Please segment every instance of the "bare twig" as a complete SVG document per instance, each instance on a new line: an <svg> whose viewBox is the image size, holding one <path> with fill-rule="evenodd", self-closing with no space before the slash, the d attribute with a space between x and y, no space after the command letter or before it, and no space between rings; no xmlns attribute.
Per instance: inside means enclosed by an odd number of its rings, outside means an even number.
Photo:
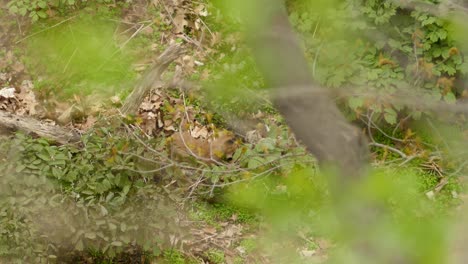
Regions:
<svg viewBox="0 0 468 264"><path fill-rule="evenodd" d="M47 28L34 33L27 36L21 39L14 43L17 44L25 40L42 33L58 26L73 19L77 17L77 15L75 15L60 22Z"/></svg>
<svg viewBox="0 0 468 264"><path fill-rule="evenodd" d="M402 158L406 159L409 157L406 154L399 150L393 147L383 144L375 142L371 142L367 144L370 146L373 146L382 148L387 149L395 153L396 153L402 157Z"/></svg>
<svg viewBox="0 0 468 264"><path fill-rule="evenodd" d="M142 24L127 40L120 46L121 51L134 37L135 37L139 34L138 33L147 28L153 25L154 23L154 21L152 22L147 25L146 26Z"/></svg>

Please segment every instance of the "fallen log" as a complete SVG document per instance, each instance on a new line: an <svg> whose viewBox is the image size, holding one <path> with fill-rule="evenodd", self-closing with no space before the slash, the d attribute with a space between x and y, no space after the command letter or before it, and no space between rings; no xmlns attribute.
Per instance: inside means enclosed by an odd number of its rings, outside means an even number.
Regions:
<svg viewBox="0 0 468 264"><path fill-rule="evenodd" d="M80 136L76 133L71 130L54 125L45 123L45 122L29 117L21 116L1 111L0 110L0 134L10 134L19 131L37 137L42 137L60 144L75 143L80 141Z"/></svg>
<svg viewBox="0 0 468 264"><path fill-rule="evenodd" d="M37 120L31 117L20 116L2 111L0 111L0 134L9 134L20 131L32 136L45 138L59 144L75 143L80 141L80 135L69 129L46 123L40 120ZM138 84L126 100L121 108L121 113L125 115L137 112L139 106L150 89L161 82L161 75L166 70L170 63L179 57L184 53L184 50L180 44L175 44L168 47L157 59L154 64Z"/></svg>

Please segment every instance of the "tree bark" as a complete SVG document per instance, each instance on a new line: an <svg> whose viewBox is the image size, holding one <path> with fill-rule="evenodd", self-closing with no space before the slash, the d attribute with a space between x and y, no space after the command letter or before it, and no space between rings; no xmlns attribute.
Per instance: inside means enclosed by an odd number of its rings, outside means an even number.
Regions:
<svg viewBox="0 0 468 264"><path fill-rule="evenodd" d="M262 8L262 12L266 12L263 22L250 21L254 26L250 35L251 43L260 71L262 72L268 86L275 87L275 104L296 136L319 161L321 165L332 165L338 168L339 181L343 183L362 174L368 160L368 150L365 138L358 130L348 122L328 95L325 90L313 81L309 67L289 20L283 1L275 0L263 0L257 1ZM293 92L299 89L308 90L308 92L300 93Z"/></svg>

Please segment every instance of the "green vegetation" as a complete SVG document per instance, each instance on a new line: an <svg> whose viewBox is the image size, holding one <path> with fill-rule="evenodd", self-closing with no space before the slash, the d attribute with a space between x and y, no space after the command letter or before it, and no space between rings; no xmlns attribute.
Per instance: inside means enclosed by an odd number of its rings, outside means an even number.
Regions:
<svg viewBox="0 0 468 264"><path fill-rule="evenodd" d="M12 0L8 2L8 8L11 13L30 17L33 22L50 17L51 16L55 16L55 13L65 14L73 10L81 9L93 4L94 3L90 1L76 0ZM111 3L111 0L97 0L96 3L101 4L100 9L106 9L105 3Z"/></svg>
<svg viewBox="0 0 468 264"><path fill-rule="evenodd" d="M205 223L216 226L220 223L232 221L232 222L246 224L255 224L258 220L257 216L252 212L244 208L235 207L235 206L228 203L217 203L213 204L205 203L195 204L191 215L194 220L198 221L202 221Z"/></svg>
<svg viewBox="0 0 468 264"><path fill-rule="evenodd" d="M185 264L186 262L185 258L182 253L179 252L174 250L168 250L163 253L164 261L165 263L170 264Z"/></svg>
<svg viewBox="0 0 468 264"><path fill-rule="evenodd" d="M205 254L210 263L219 264L225 263L225 259L224 252L217 250L211 250Z"/></svg>
<svg viewBox="0 0 468 264"><path fill-rule="evenodd" d="M35 140L18 134L14 140L2 142L2 158L5 162L1 164L2 173L0 177L1 230L6 230L1 234L2 256L13 259L20 257L26 261L35 256L42 261L49 258L64 257L54 255L51 250L63 255L69 248L80 251L87 248L101 250L111 257L120 252L129 244L136 243L151 252L158 252L165 241L168 233L176 233L184 231L172 222L177 214L177 207L170 204L175 201L166 196L162 188L145 184L146 179L131 170L135 163L134 158L119 153L123 149L132 147L128 139L105 136L111 132L105 129L96 131L83 138L86 148L82 149L71 146L53 146L43 139ZM147 223L148 219L160 219L154 223Z"/></svg>
<svg viewBox="0 0 468 264"><path fill-rule="evenodd" d="M26 37L16 39L18 45L0 50L0 72L13 71L17 56L24 64L34 84L34 92L42 107L54 109L61 104L79 106L83 115L72 120L72 125L83 125L92 117L100 120L90 124L77 145L59 145L19 133L0 142L0 261L24 263L69 263L92 259L92 263L116 263L133 260L149 263L154 260L164 263L199 263L200 259L210 263L246 263L267 252L269 258L285 263L309 263L308 259L297 256L298 248L314 251L326 250L313 240L298 233L350 244L365 236L377 250L375 259L392 259L392 252L404 252L410 263L445 263L450 216L461 203L459 196L464 191L458 176L465 172L466 115L441 112L437 107L442 102L450 106L466 98L468 89L462 83L468 72L468 64L465 60L464 26L457 20L444 17L422 7L411 9L394 1L374 0L312 1L286 0L291 23L299 34L314 79L330 91L349 120L360 126L370 139L373 165L368 179L336 192L330 182L331 172L318 170L314 160L296 140L267 97L271 87L266 87L244 38L242 21L233 14L221 13L216 1L205 1L177 6L149 5L141 18L130 12L134 1L28 0L10 0L7 7L10 13L32 19ZM114 94L123 100L156 54L171 42L183 43L190 50L169 71L183 68L183 77L202 84L204 90L167 89L152 98L150 108L159 103L154 119L147 125L158 132L152 134L139 128L144 122L144 111L123 121L106 112L120 103L109 103ZM236 141L238 145L230 161L175 160L169 153L171 133L189 119L193 128L202 128L214 133L230 125L227 114L254 121L256 132ZM227 224L242 226L242 234L227 235L229 243L245 250L234 257L215 246L196 254L175 249L197 224L217 233L195 238L208 243L222 232ZM338 263L366 263L357 252L338 244L330 252L330 258ZM355 204L363 204L376 210L375 216L362 215ZM415 97L429 107L402 100ZM15 79L0 84L16 87ZM182 32L172 32L177 25L182 27Z"/></svg>

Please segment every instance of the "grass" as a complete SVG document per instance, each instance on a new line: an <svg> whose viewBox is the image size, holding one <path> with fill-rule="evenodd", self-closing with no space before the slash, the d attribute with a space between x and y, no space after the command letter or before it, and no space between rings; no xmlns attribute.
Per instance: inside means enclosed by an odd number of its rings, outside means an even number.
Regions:
<svg viewBox="0 0 468 264"><path fill-rule="evenodd" d="M212 204L205 202L197 202L193 207L191 214L192 219L205 222L205 223L219 227L219 224L223 222L227 222L231 221L237 223L251 225L258 223L259 217L247 209L235 206L226 202L224 203L218 203Z"/></svg>
<svg viewBox="0 0 468 264"><path fill-rule="evenodd" d="M163 263L172 264L184 264L186 263L186 259L182 253L178 251L174 250L168 250L163 252Z"/></svg>
<svg viewBox="0 0 468 264"><path fill-rule="evenodd" d="M210 263L216 264L220 264L225 263L225 257L224 252L223 252L219 250L216 250L212 249L214 250L209 250L206 254L207 259L211 262Z"/></svg>

